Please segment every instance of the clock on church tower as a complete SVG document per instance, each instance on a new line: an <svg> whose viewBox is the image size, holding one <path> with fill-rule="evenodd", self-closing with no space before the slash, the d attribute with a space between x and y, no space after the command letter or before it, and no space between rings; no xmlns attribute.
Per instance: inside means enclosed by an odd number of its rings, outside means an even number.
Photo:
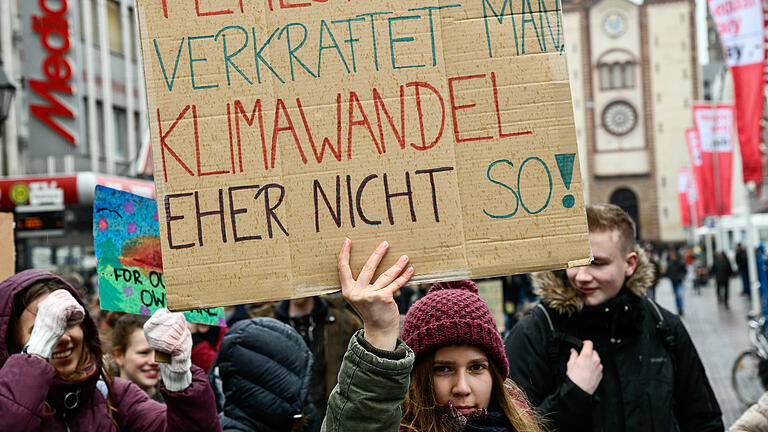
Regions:
<svg viewBox="0 0 768 432"><path fill-rule="evenodd" d="M609 11L602 20L602 29L607 35L613 38L621 36L627 30L627 19L625 15L618 11Z"/></svg>

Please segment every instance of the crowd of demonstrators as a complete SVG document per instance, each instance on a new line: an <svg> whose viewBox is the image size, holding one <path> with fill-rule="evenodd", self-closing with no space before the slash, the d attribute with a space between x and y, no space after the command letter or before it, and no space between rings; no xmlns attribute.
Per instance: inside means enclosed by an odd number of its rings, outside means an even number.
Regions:
<svg viewBox="0 0 768 432"><path fill-rule="evenodd" d="M332 391L323 425L323 431L397 431L538 431L543 430L540 421L515 384L507 379L508 365L501 339L488 306L477 294L477 287L470 281L436 284L408 310L401 333L399 312L393 294L410 279L414 271L408 264L408 256L401 256L395 264L373 282L373 276L389 246L386 242L379 244L355 279L349 266L351 241L346 239L339 256L339 273L343 296L363 319L363 329L355 333L351 340L339 373L339 383Z"/></svg>
<svg viewBox="0 0 768 432"><path fill-rule="evenodd" d="M362 322L352 311L345 307L343 297L336 295L285 300L276 304L272 303L252 308L250 314L255 317L272 317L291 326L299 333L314 357L310 394L314 405L322 417L325 414L328 398L336 383L343 357L350 339L355 332L362 327Z"/></svg>
<svg viewBox="0 0 768 432"><path fill-rule="evenodd" d="M310 394L312 375L313 356L300 335L292 327L273 318L254 318L242 320L233 325L223 338L220 350L209 374L210 379L216 392L220 410L219 418L224 431L257 432L318 432L323 419L313 404Z"/></svg>
<svg viewBox="0 0 768 432"><path fill-rule="evenodd" d="M535 406L550 420L556 431L703 431L720 432L724 430L720 409L695 348L680 318L660 307L643 295L655 276L644 251L634 246L635 226L630 217L618 207L611 205L597 205L587 207L589 238L594 261L588 266L538 274L533 279L542 303L513 328L505 343L511 379L518 383Z"/></svg>
<svg viewBox="0 0 768 432"><path fill-rule="evenodd" d="M684 290L683 283L689 273L688 271L688 267L681 258L676 248L670 248L668 255L665 275L670 281L672 283L678 315L683 316L684 314Z"/></svg>
<svg viewBox="0 0 768 432"><path fill-rule="evenodd" d="M151 399L163 403L164 401L158 389L160 378L160 369L158 364L155 360L155 353L147 341L143 329L148 318L142 315L124 314L115 322L111 337L111 345L112 361L115 366L115 376L131 381L144 391Z"/></svg>
<svg viewBox="0 0 768 432"><path fill-rule="evenodd" d="M372 254L356 279L349 266L351 240L345 240L338 258L342 295L328 295L225 308L227 328L185 322L184 316L160 309L151 318L99 309L97 293L87 308L79 292L63 279L44 271L26 271L0 283L0 328L7 336L0 340L0 412L0 430L232 431L303 432L336 431L428 432L477 431L509 432L630 431L638 430L723 431L720 411L697 353L679 318L654 303L651 291L662 272L652 250L634 246L635 227L628 215L614 205L586 207L594 262L586 267L507 278L504 299L515 303L507 328L512 327L503 341L489 309L472 281L444 282L412 288L406 286L414 271L405 255L374 281L373 276L389 246L385 241ZM682 290L686 269L676 250L670 249L663 274L673 280L679 315L683 315ZM154 350L171 353L170 364L155 362ZM754 414L766 411L758 406L749 411Z"/></svg>
<svg viewBox="0 0 768 432"><path fill-rule="evenodd" d="M190 364L191 337L182 314L173 314L163 309L156 312L145 325L144 332L151 348L171 354L171 363L160 365L161 382L160 389L166 404L157 403L132 382L111 376L103 365L102 348L96 325L77 291L62 279L46 271L26 270L0 282L0 413L0 430L7 431L155 431L220 431L213 392L203 371Z"/></svg>

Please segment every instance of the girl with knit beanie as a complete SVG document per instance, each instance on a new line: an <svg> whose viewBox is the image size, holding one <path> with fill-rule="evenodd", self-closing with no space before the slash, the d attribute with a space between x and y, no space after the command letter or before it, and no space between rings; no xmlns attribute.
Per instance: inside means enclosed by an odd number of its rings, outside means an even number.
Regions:
<svg viewBox="0 0 768 432"><path fill-rule="evenodd" d="M478 296L476 285L471 281L447 282L434 284L426 296L415 303L408 311L400 334L398 309L393 294L410 279L414 271L408 264L408 256L403 256L390 268L373 281L374 274L389 246L385 241L371 255L356 280L352 274L349 264L351 241L345 238L338 260L342 294L363 319L364 329L357 332L351 339L340 370L338 383L330 397L322 431L442 432L465 431L522 432L538 432L546 430L528 405L517 386L507 379L508 365L500 336L487 304Z"/></svg>

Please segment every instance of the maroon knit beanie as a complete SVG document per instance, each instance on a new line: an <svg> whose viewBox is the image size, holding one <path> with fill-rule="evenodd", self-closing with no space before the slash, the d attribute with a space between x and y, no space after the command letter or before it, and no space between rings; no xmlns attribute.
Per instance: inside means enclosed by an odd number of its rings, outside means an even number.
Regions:
<svg viewBox="0 0 768 432"><path fill-rule="evenodd" d="M478 295L478 289L474 282L467 280L452 282L443 282L433 285L425 296L412 305L406 315L401 336L403 341L412 349L417 357L421 354L444 346L455 345L470 345L482 348L499 369L503 377L507 377L509 369L502 341L493 317L487 305Z"/></svg>

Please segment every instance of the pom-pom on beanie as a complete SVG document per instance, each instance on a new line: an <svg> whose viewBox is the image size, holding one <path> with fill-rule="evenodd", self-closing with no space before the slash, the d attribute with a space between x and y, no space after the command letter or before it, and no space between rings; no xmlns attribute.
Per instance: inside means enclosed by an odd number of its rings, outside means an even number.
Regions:
<svg viewBox="0 0 768 432"><path fill-rule="evenodd" d="M482 348L499 369L503 377L507 377L509 369L502 341L489 307L478 295L478 289L475 283L469 280L437 283L430 288L427 295L413 304L406 315L401 336L403 341L412 349L417 357L421 354L444 346L457 345L470 345Z"/></svg>

